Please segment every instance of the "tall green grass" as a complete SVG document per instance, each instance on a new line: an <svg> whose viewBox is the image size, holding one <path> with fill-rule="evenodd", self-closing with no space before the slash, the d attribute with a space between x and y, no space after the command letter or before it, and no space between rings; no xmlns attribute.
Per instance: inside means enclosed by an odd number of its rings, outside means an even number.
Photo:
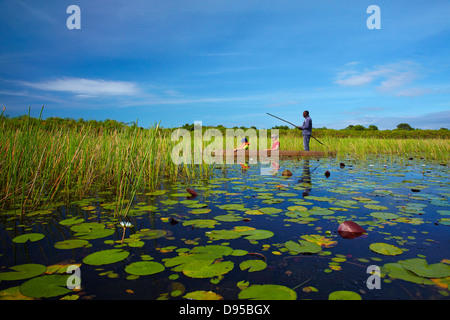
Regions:
<svg viewBox="0 0 450 320"><path fill-rule="evenodd" d="M212 174L213 165L174 164L171 159L171 151L176 142L171 142L171 132L160 128L158 123L146 130L136 127L127 127L122 130L104 131L92 128L88 125L81 128L54 127L49 130L41 127L39 122L25 121L22 126L13 130L4 123L0 123L0 210L15 208L22 213L56 201L70 201L87 195L94 190L113 189L116 196L116 215L127 215L132 201L137 192L145 190L155 190L160 188L162 180L175 181L182 179L187 182L197 179L209 178Z"/></svg>
<svg viewBox="0 0 450 320"><path fill-rule="evenodd" d="M358 138L354 137L350 138L343 137L323 136L317 139L323 143L322 145L313 139L310 140L310 150L329 152L336 152L338 156L350 156L358 158L363 158L369 155L382 155L422 157L426 159L447 162L450 160L450 139L431 138L427 139L386 138L382 139L378 138ZM297 135L280 135L280 146L281 150L303 150L303 140L301 134Z"/></svg>

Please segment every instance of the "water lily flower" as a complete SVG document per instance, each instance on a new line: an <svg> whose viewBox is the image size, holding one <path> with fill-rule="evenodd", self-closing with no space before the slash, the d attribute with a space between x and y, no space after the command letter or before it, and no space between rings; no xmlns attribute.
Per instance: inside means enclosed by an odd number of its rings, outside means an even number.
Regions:
<svg viewBox="0 0 450 320"><path fill-rule="evenodd" d="M118 224L122 227L125 228L129 228L133 226L130 222L126 222L122 221Z"/></svg>

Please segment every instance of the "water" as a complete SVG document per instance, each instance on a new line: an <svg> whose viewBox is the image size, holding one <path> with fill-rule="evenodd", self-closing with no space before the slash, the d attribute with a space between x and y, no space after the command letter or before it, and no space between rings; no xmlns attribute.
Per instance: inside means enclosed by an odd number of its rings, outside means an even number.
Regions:
<svg viewBox="0 0 450 320"><path fill-rule="evenodd" d="M368 289L366 282L368 278L367 267L373 265L383 268L386 264L416 258L426 259L427 263L448 266L450 258L449 213L450 180L447 166L418 159L403 158L356 160L341 160L322 158L306 160L282 160L278 167L267 165L252 165L248 168L237 164L217 169L213 179L187 185L182 182L163 186L165 193L158 195L138 194L127 219L134 227L125 229L125 243L121 244L123 230L118 224L122 219L114 219L114 197L108 192L96 193L87 199L28 214L21 219L10 213L2 213L0 225L0 273L9 271L12 266L32 263L46 266L80 264L81 290L48 298L74 297L81 299L183 299L186 294L197 291L211 291L224 298L235 300L244 287L262 284L274 284L293 289L297 299L327 299L331 292L342 290L356 292L363 299L449 299L448 277L439 278L439 284L419 284L403 279L396 279L383 275L380 282L380 289ZM136 261L152 261L165 265L170 259L196 248L211 245L222 245L232 248L235 252L214 260L215 263L232 262L232 269L222 275L195 278L166 266L163 272L131 278L125 268ZM96 239L88 239L89 246L67 250L55 248L55 243L74 238L73 225L62 225L58 222L74 217L84 219L83 223L98 223L111 230L112 234ZM328 247L323 245L320 253L306 254L288 252L284 244L288 241L297 242L309 234L332 242ZM97 266L83 263L83 259L94 252L119 247L130 254L118 262ZM253 240L239 234L231 239L215 239L215 231L232 230L237 226L264 232L262 239ZM355 221L367 230L367 234L353 239L344 239L337 232L339 224L346 220ZM376 253L368 247L374 243L386 243L401 249L401 254L393 256ZM240 269L240 264L247 260L261 260L267 264L263 270L252 272ZM16 243L11 240L26 233L42 233L45 238L32 242ZM20 286L30 279L0 281L0 290ZM146 229L161 230L163 236L152 239L143 239L142 234ZM212 225L201 227L189 224L201 218ZM396 214L396 219L383 219L375 212ZM244 209L226 210L225 204L241 204ZM186 196L186 188L193 188L199 195L194 198ZM308 211L289 211L294 206L304 206ZM294 173L289 178L280 175L285 169ZM272 208L265 212L255 211L262 208ZM331 172L328 178L323 174L327 171ZM329 209L320 212L317 208Z"/></svg>

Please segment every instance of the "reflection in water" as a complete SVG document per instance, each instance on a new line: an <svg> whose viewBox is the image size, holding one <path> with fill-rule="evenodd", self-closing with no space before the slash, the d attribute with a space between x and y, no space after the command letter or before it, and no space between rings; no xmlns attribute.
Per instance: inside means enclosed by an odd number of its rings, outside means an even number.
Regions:
<svg viewBox="0 0 450 320"><path fill-rule="evenodd" d="M311 191L312 185L311 174L310 165L310 161L309 159L305 159L303 165L303 170L301 179L298 180L299 183L302 183L305 188L304 192L303 193L303 197L308 196ZM314 168L313 172L315 170Z"/></svg>

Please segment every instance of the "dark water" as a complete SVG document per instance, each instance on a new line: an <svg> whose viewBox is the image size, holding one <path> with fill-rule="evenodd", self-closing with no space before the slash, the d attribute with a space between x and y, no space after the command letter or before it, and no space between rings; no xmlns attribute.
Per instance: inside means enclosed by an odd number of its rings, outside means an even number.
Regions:
<svg viewBox="0 0 450 320"><path fill-rule="evenodd" d="M448 278L443 278L444 285L424 285L401 279L381 278L381 289L369 289L365 283L368 278L367 267L371 265L382 267L386 264L419 257L431 264L440 263L448 264L450 259L450 180L448 167L441 164L406 158L355 160L321 159L281 161L278 173L269 165L252 165L247 169L238 164L216 169L214 179L189 184L179 183L163 186L166 193L159 195L138 194L133 204L131 213L124 219L114 217L113 196L107 192L95 194L88 199L25 215L20 219L9 212L0 215L0 272L8 272L12 266L31 263L49 266L56 264L81 264L81 290L65 296L78 295L80 299L182 299L185 294L200 290L213 292L227 299L237 299L241 289L236 285L242 281L248 282L247 286L259 284L277 284L293 289L299 299L327 299L330 293L340 290L357 292L363 299L449 299L449 290L444 286ZM130 280L125 267L148 256L154 261L163 264L163 259L172 258L196 246L223 245L258 255L246 254L242 256L226 255L223 260L235 263L233 269L222 277L194 278L166 267L164 271ZM72 228L58 223L72 217L83 218L85 222L98 222L114 230L113 234L102 238L89 240L90 247L65 250L53 247L56 242L74 238ZM319 235L334 243L319 253L309 254L290 253L283 245L289 240L296 242L306 235ZM230 230L236 226L244 226L273 232L273 236L252 242L244 238L214 240L209 237L209 231ZM130 256L119 262L97 266L81 263L84 258L95 251L122 247ZM129 221L134 227L126 229L125 240L144 229L156 229L165 231L165 236L156 239L142 240L144 244L138 247L120 244L123 229L117 225L121 221ZM337 232L339 224L346 220L356 221L367 230L367 234L353 239L344 239ZM386 243L400 248L403 253L393 256L376 253L368 247L373 243ZM267 263L266 269L253 272L239 269L240 263L247 260L261 260ZM11 240L24 233L42 233L46 237L34 242L16 243ZM183 224L194 219L214 220L220 223L208 228L200 228ZM0 290L18 286L29 280L0 281ZM269 207L283 211L254 215L245 211ZM298 205L308 208L303 216L290 214L289 207ZM204 204L211 212L193 214L191 204ZM214 218L231 213L237 215L240 221L219 221ZM373 212L386 212L398 215L396 219L384 219L373 216ZM315 207L330 209L333 213L308 215L309 210ZM219 207L225 204L242 204L246 210L226 210ZM174 195L186 192L186 188L196 189L198 196L194 198ZM294 173L289 178L280 175L285 169ZM328 178L323 174L327 171L331 172ZM50 298L59 299L65 295ZM310 293L308 287L314 287Z"/></svg>

